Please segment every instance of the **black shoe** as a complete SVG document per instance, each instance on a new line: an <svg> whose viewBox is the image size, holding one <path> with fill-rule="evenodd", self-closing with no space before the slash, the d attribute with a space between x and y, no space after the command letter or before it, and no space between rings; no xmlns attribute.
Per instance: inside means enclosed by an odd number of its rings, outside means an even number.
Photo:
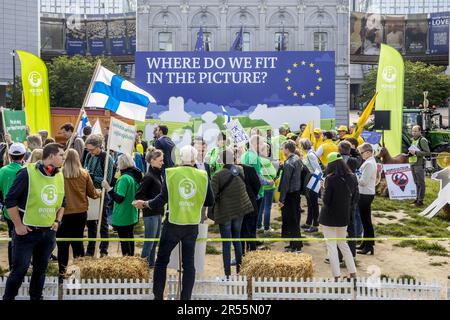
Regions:
<svg viewBox="0 0 450 320"><path fill-rule="evenodd" d="M311 226L311 227L303 232L308 233L313 233L318 232L318 228L313 226Z"/></svg>
<svg viewBox="0 0 450 320"><path fill-rule="evenodd" d="M300 227L303 229L309 229L311 226L312 225L304 224Z"/></svg>
<svg viewBox="0 0 450 320"><path fill-rule="evenodd" d="M108 255L108 253L100 253L100 258L107 257Z"/></svg>
<svg viewBox="0 0 450 320"><path fill-rule="evenodd" d="M302 253L302 248L293 248L288 252L295 253Z"/></svg>
<svg viewBox="0 0 450 320"><path fill-rule="evenodd" d="M425 204L421 201L417 201L414 205L417 207L423 207L424 205Z"/></svg>
<svg viewBox="0 0 450 320"><path fill-rule="evenodd" d="M363 250L366 246L363 241L359 246L356 247L357 250Z"/></svg>
<svg viewBox="0 0 450 320"><path fill-rule="evenodd" d="M286 249L291 249L292 248L289 244L288 246L283 247Z"/></svg>
<svg viewBox="0 0 450 320"><path fill-rule="evenodd" d="M367 255L365 254L374 255L374 248L372 247L366 247L362 250L356 252L359 254L362 254Z"/></svg>
<svg viewBox="0 0 450 320"><path fill-rule="evenodd" d="M51 254L50 260L53 261L58 261L58 259L55 255Z"/></svg>

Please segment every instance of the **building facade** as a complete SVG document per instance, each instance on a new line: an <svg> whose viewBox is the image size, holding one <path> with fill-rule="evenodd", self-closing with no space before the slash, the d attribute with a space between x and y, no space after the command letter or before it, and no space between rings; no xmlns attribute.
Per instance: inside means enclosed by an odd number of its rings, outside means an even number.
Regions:
<svg viewBox="0 0 450 320"><path fill-rule="evenodd" d="M351 11L366 12L384 14L420 14L432 12L443 12L450 11L450 0L351 0Z"/></svg>
<svg viewBox="0 0 450 320"><path fill-rule="evenodd" d="M39 15L39 10L38 1L34 0L0 0L0 106L4 106L6 97L6 84L13 82L13 74L14 72L12 50L19 49L28 51L39 56L40 52ZM20 75L20 63L16 54L15 61L15 65L16 75Z"/></svg>
<svg viewBox="0 0 450 320"><path fill-rule="evenodd" d="M215 0L211 1L191 0L137 0L137 51L194 51L198 29L203 27L205 47L212 51L228 51L241 27L243 27L243 51L252 51L296 50L301 51L336 51L336 124L348 124L349 86L349 0L319 0L315 1L297 0L250 0L246 1L232 0ZM284 34L284 49L280 44Z"/></svg>
<svg viewBox="0 0 450 320"><path fill-rule="evenodd" d="M115 14L131 12L135 12L136 8L136 0L40 0L40 11L43 13L76 14Z"/></svg>

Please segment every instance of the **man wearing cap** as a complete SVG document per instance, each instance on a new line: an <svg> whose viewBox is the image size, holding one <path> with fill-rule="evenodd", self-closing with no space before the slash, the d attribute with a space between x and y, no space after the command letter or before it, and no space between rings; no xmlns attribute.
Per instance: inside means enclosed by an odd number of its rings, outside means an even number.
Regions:
<svg viewBox="0 0 450 320"><path fill-rule="evenodd" d="M9 148L8 152L11 160L10 164L1 168L0 171L0 200L3 207L3 214L7 223L8 229L8 235L11 239L14 225L9 216L6 207L5 203L5 199L16 177L17 172L22 168L23 162L26 152L25 146L21 143L13 143ZM9 269L11 272L12 266L12 243L11 240L8 244L8 257Z"/></svg>
<svg viewBox="0 0 450 320"><path fill-rule="evenodd" d="M314 138L313 145L314 151L317 151L320 146L324 143L323 139L322 130L319 128L315 128L313 131Z"/></svg>
<svg viewBox="0 0 450 320"><path fill-rule="evenodd" d="M343 125L341 125L337 130L339 139L338 143L343 140L350 137L352 136L348 133L348 129L347 126Z"/></svg>
<svg viewBox="0 0 450 320"><path fill-rule="evenodd" d="M137 200L132 204L139 209L148 208L152 209L161 208L167 203L169 207L168 215L162 228L159 249L155 265L153 283L153 291L155 300L163 300L167 268L172 250L181 242L182 253L181 257L182 261L183 273L181 296L181 300L190 300L195 280L195 266L194 262L196 241L198 234L198 226L201 221L201 211L203 206L211 207L214 203L214 195L206 171L200 170L195 167L197 151L194 147L188 145L180 149L181 167L166 168L165 173L166 177L160 194L150 201Z"/></svg>
<svg viewBox="0 0 450 320"><path fill-rule="evenodd" d="M327 157L331 152L335 152L339 151L337 145L333 142L332 138L333 136L331 132L327 131L328 132L323 133L323 141L322 146L321 144L316 152L316 154L319 158L321 162L325 168L328 163Z"/></svg>
<svg viewBox="0 0 450 320"><path fill-rule="evenodd" d="M3 300L14 300L31 263L31 257L33 260L33 270L30 283L30 300L41 300L49 260L56 243L56 232L61 224L62 217L64 213L65 202L64 197L64 178L59 169L63 165L64 155L64 147L56 143L50 143L43 148L43 160L29 165L19 171L6 197L6 206L11 220L14 224L14 229L12 235L12 270L7 280Z"/></svg>

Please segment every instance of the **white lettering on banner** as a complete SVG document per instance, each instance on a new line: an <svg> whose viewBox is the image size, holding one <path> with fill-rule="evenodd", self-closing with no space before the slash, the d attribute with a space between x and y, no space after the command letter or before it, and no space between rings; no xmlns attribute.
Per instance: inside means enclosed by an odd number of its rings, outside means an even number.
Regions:
<svg viewBox="0 0 450 320"><path fill-rule="evenodd" d="M110 140L108 145L111 150L118 151L123 153L127 153L131 154L133 150L135 138L135 126L126 124L126 123L116 119L112 118L110 132Z"/></svg>
<svg viewBox="0 0 450 320"><path fill-rule="evenodd" d="M225 125L226 128L228 133L235 144L239 147L248 143L249 139L238 119L235 119L230 122L226 124Z"/></svg>
<svg viewBox="0 0 450 320"><path fill-rule="evenodd" d="M183 201L179 201L179 206L182 207L193 207L194 205L194 203L193 202Z"/></svg>

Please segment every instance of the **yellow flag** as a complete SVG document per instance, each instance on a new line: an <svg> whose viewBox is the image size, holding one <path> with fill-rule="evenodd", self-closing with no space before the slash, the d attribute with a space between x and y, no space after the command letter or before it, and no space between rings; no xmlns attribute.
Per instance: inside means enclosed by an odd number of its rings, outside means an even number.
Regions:
<svg viewBox="0 0 450 320"><path fill-rule="evenodd" d="M44 62L38 57L31 53L20 50L16 50L21 62L21 70L23 91L25 103L26 122L30 129L30 133L36 133L41 130L47 130L50 136L52 136L51 129L50 107L49 94L49 89L47 68Z"/></svg>
<svg viewBox="0 0 450 320"><path fill-rule="evenodd" d="M375 94L369 102L368 104L361 115L358 121L353 133L353 137L357 139L360 135L363 129L365 124L369 118L371 114L375 104L378 93L375 93Z"/></svg>

